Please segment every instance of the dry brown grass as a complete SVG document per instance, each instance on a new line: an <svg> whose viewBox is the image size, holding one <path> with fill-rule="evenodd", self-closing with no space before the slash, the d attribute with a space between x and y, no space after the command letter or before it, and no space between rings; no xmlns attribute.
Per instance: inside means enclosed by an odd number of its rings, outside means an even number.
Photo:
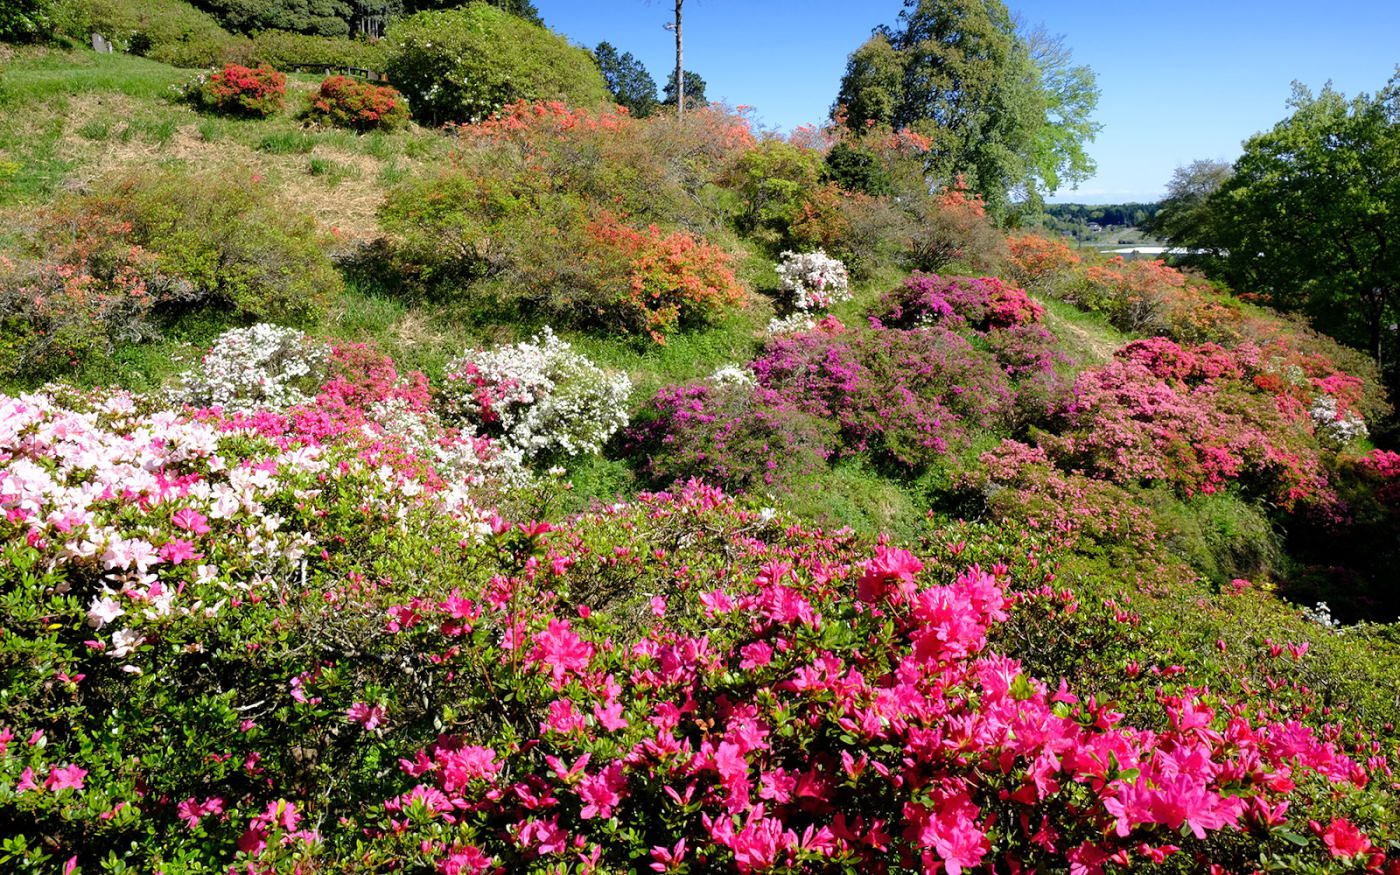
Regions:
<svg viewBox="0 0 1400 875"><path fill-rule="evenodd" d="M64 187L83 190L102 178L157 164L177 163L190 169L216 171L236 166L260 174L273 181L289 205L314 217L321 228L341 246L348 248L381 236L375 213L386 191L380 175L391 161L411 174L425 163L399 154L388 160L323 141L315 144L310 153L277 154L261 151L233 136L223 136L212 142L200 135L201 116L186 107L164 104L156 105L114 92L72 97L63 114L64 133L60 149L61 156L76 166ZM77 132L92 124L107 124L108 136L91 140ZM309 168L313 157L332 163L333 173L313 175ZM173 124L177 128L163 140L149 132L151 127ZM43 124L46 120L33 113L28 123Z"/></svg>

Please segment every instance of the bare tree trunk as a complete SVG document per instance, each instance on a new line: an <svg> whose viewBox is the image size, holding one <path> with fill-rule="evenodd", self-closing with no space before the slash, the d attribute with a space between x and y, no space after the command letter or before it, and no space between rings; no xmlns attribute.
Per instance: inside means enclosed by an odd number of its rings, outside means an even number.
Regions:
<svg viewBox="0 0 1400 875"><path fill-rule="evenodd" d="M677 98L677 112L678 118L684 117L685 89L683 63L682 16L682 8L683 0L675 0L675 22L674 27L676 43L676 76Z"/></svg>

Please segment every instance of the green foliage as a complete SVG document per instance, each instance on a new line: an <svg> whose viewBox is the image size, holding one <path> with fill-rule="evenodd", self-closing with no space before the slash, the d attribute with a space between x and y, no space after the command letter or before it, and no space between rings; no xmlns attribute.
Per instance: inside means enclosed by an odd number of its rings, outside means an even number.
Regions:
<svg viewBox="0 0 1400 875"><path fill-rule="evenodd" d="M100 33L120 49L177 67L201 68L246 61L251 43L245 38L233 35L222 28L215 18L179 0L59 0L64 32L84 42L90 32Z"/></svg>
<svg viewBox="0 0 1400 875"><path fill-rule="evenodd" d="M391 48L385 67L391 81L407 97L414 117L435 124L478 121L515 100L553 100L573 106L593 106L609 101L609 92L596 65L585 50L570 46L564 37L479 2L461 8L435 12L422 12L392 25L385 37Z"/></svg>
<svg viewBox="0 0 1400 875"><path fill-rule="evenodd" d="M1295 84L1291 116L1247 141L1231 177L1206 199L1206 211L1180 237L1180 242L1218 252L1224 260L1219 271L1236 289L1262 292L1275 307L1308 314L1320 328L1372 353L1394 377L1400 342L1386 327L1400 316L1400 229L1392 219L1400 206L1400 77L1399 73L1376 95L1361 94L1350 100L1328 87L1317 96Z"/></svg>
<svg viewBox="0 0 1400 875"><path fill-rule="evenodd" d="M53 0L0 0L0 42L22 43L43 40L49 36L53 28L52 13Z"/></svg>
<svg viewBox="0 0 1400 875"><path fill-rule="evenodd" d="M196 0L195 4L213 14L227 30L248 34L267 29L290 31L325 37L342 37L350 34L350 23L356 6L346 0Z"/></svg>
<svg viewBox="0 0 1400 875"><path fill-rule="evenodd" d="M1215 205L1209 198L1232 176L1233 168L1228 162L1209 160L1197 160L1188 165L1177 167L1167 185L1166 196L1161 203L1159 212L1141 224L1144 230L1161 238L1175 246L1192 245L1192 241L1204 240L1216 234L1214 227L1221 218L1215 214ZM1184 264L1198 265L1207 268L1218 267L1218 257L1206 252L1200 255L1192 254L1177 259Z"/></svg>
<svg viewBox="0 0 1400 875"><path fill-rule="evenodd" d="M246 320L265 320L295 324L308 322L340 288L340 277L321 248L311 219L281 203L258 177L246 171L200 176L174 171L154 171L112 179L96 193L66 201L62 208L78 215L129 225L128 240L156 253L161 273L190 282L193 290L184 302L173 304L169 316L208 306L225 307Z"/></svg>
<svg viewBox="0 0 1400 875"><path fill-rule="evenodd" d="M383 68L386 54L383 44L356 39L323 37L279 30L262 30L252 37L251 57L254 62L267 64L283 71L299 65L334 67L357 67L378 71Z"/></svg>
<svg viewBox="0 0 1400 875"><path fill-rule="evenodd" d="M686 69L684 73L685 106L686 110L703 108L709 104L706 95L706 83L699 75ZM677 104L676 93L676 72L672 70L663 91L662 106L675 108Z"/></svg>
<svg viewBox="0 0 1400 875"><path fill-rule="evenodd" d="M480 2L497 8L504 12L540 27L545 27L544 23L532 0L469 0L469 2ZM460 5L458 0L405 0L407 11L412 12L450 8Z"/></svg>
<svg viewBox="0 0 1400 875"><path fill-rule="evenodd" d="M607 42L601 42L593 51L605 82L614 99L618 104L627 108L634 117L643 118L652 114L659 106L656 83L643 64L629 52L618 54L617 49Z"/></svg>
<svg viewBox="0 0 1400 875"><path fill-rule="evenodd" d="M812 197L820 183L822 160L820 153L775 140L761 143L742 153L722 181L725 186L736 193L743 203L735 220L740 230L747 234L761 233L778 248L791 246L790 224L804 203Z"/></svg>
<svg viewBox="0 0 1400 875"><path fill-rule="evenodd" d="M895 186L890 174L872 151L843 141L834 145L825 156L825 172L828 179L846 191L878 196L895 194Z"/></svg>

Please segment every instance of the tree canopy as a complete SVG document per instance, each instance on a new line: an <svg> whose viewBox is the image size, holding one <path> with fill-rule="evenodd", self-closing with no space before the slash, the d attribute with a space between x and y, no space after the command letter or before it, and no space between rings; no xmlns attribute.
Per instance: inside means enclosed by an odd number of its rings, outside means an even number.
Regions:
<svg viewBox="0 0 1400 875"><path fill-rule="evenodd" d="M996 210L1003 211L1014 197L1033 201L1091 173L1094 165L1082 148L1099 127L1089 119L1099 97L1090 68L1070 65L1069 53L1060 39L1035 29L1022 37L1002 0L906 0L896 27L882 26L850 56L833 114L855 130L870 121L915 130L934 141L927 163L930 174L946 185L959 175Z"/></svg>
<svg viewBox="0 0 1400 875"><path fill-rule="evenodd" d="M1391 326L1400 318L1400 117L1400 75L1400 70L1376 95L1361 94L1350 100L1329 86L1316 96L1296 82L1290 103L1294 113L1271 129L1247 140L1230 176L1208 193L1201 207L1177 210L1178 223L1165 228L1172 243L1219 253L1218 272L1238 290L1265 294L1274 306L1307 314L1319 328L1374 354L1395 378L1396 332ZM1187 208L1212 179L1208 173L1188 171L1174 179L1178 203Z"/></svg>
<svg viewBox="0 0 1400 875"><path fill-rule="evenodd" d="M481 120L513 100L557 100L577 107L606 103L610 97L596 64L586 50L569 45L564 37L485 4L474 3L461 8L416 14L392 24L385 38L391 47L385 73L408 100L415 119L433 123Z"/></svg>
<svg viewBox="0 0 1400 875"><path fill-rule="evenodd" d="M594 53L604 80L615 101L620 105L626 107L634 117L646 117L652 114L659 105L656 82L642 63L629 52L619 54L616 48L606 41L598 44Z"/></svg>
<svg viewBox="0 0 1400 875"><path fill-rule="evenodd" d="M693 108L702 108L708 105L706 93L706 84L703 78L690 70L684 70L684 86L686 101L685 106L687 110ZM673 70L669 75L664 91L663 106L676 107L676 74Z"/></svg>

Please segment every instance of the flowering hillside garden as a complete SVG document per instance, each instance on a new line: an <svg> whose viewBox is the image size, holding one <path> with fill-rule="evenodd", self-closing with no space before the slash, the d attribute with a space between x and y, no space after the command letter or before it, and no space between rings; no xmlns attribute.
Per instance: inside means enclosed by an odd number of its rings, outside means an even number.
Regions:
<svg viewBox="0 0 1400 875"><path fill-rule="evenodd" d="M756 135L742 109L687 107L684 117L490 92L442 128L425 128L420 91L280 73L252 55L204 77L200 99L163 96L184 74L133 57L92 61L159 79L161 98L130 85L119 102L165 120L176 155L133 129L107 139L104 103L61 153L85 174L19 202L0 242L0 329L0 871L306 875L317 873L959 873L1400 875L1400 590L1400 469L1395 419L1376 361L1296 321L1162 261L1109 259L1025 229L1006 235L997 211L961 174L929 175L936 139L877 123ZM34 53L20 72L46 82L70 55Z"/></svg>
<svg viewBox="0 0 1400 875"><path fill-rule="evenodd" d="M442 426L423 405L433 387L364 350L310 348L308 360L338 364L315 398L281 409L170 408L127 392L51 389L7 399L0 411L1 494L6 508L7 701L0 758L11 858L75 868L121 852L134 866L270 872L405 865L448 873L508 871L918 871L1163 869L1227 859L1264 871L1391 871L1394 745L1302 685L1313 647L1306 639L1264 643L1270 664L1260 682L1246 643L1219 641L1214 689L1182 666L1126 662L1109 670L1152 681L1132 708L1033 669L1001 648L1005 630L1078 607L1072 591L1056 589L1056 545L992 544L935 544L914 551L810 526L693 481L560 523L504 518L487 501L529 488L495 464L507 447ZM1161 343L1129 345L1122 359L1187 382L1232 373L1230 360ZM419 417L419 439L386 422L384 408ZM1115 603L1105 625L1131 627L1141 619ZM976 561L1001 549L1010 561Z"/></svg>

